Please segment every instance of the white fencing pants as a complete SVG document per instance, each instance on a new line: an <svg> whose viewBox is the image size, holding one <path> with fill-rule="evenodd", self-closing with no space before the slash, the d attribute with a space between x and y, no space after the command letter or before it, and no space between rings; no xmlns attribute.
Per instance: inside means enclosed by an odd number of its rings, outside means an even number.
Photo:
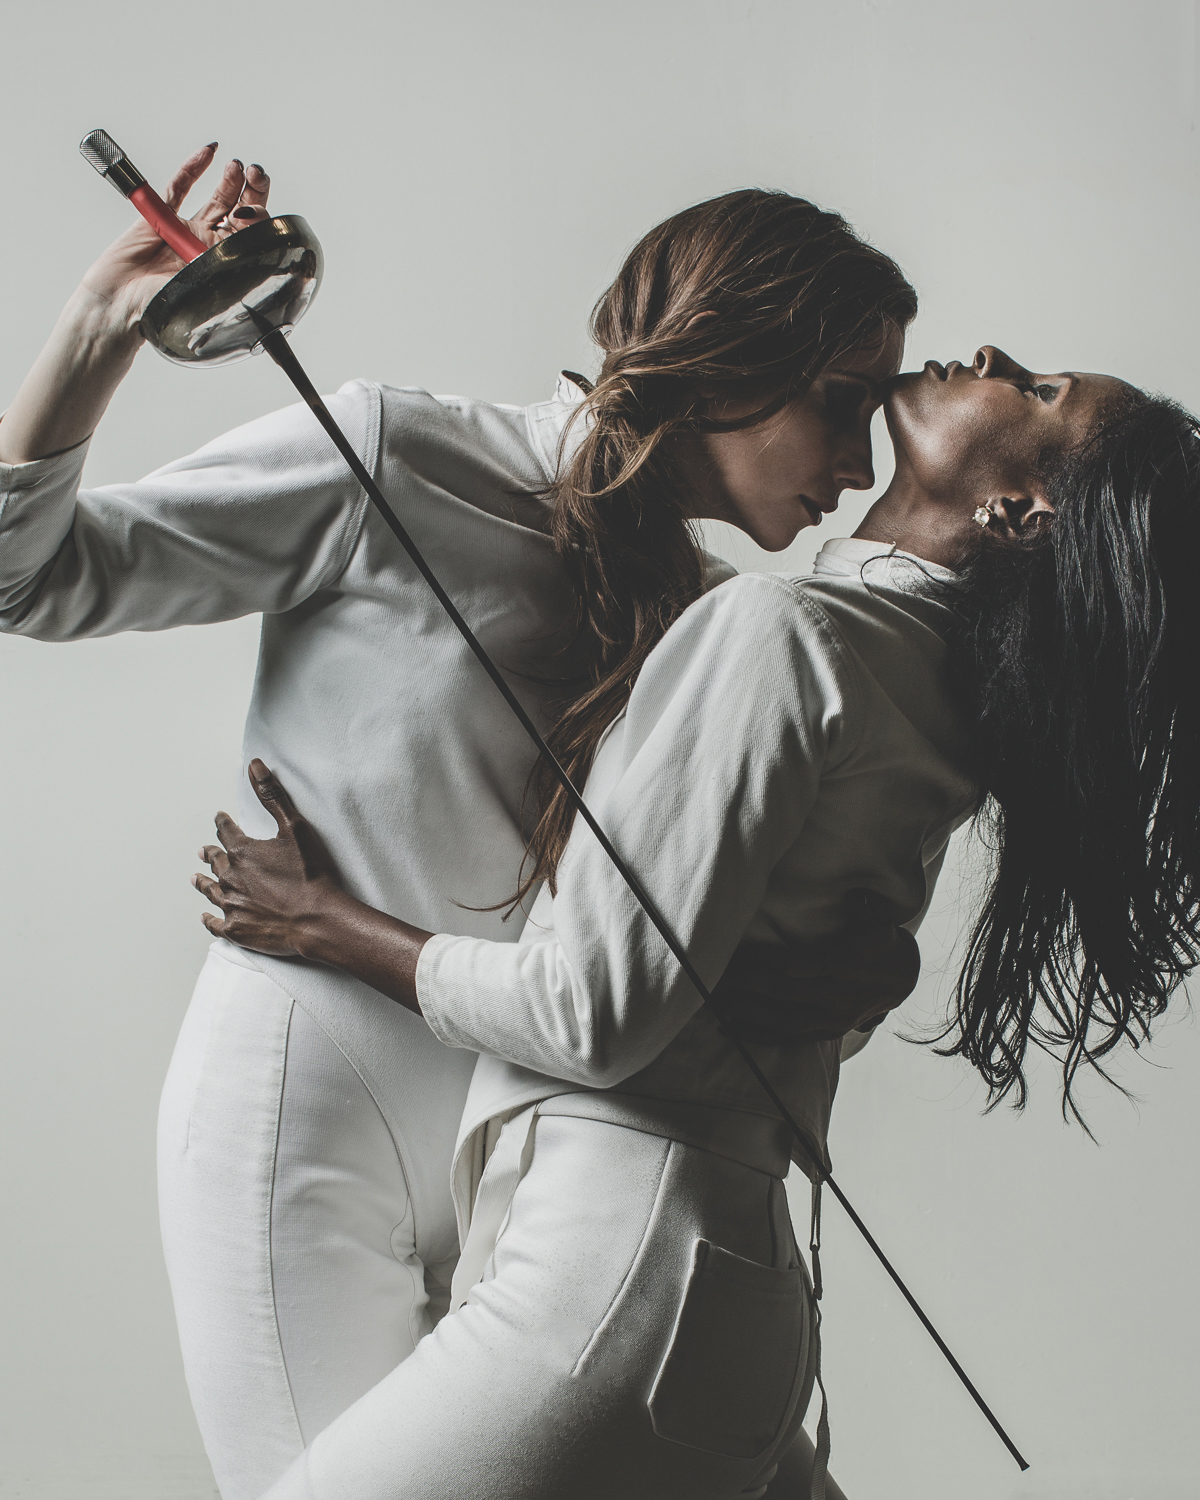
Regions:
<svg viewBox="0 0 1200 1500"><path fill-rule="evenodd" d="M525 1174L516 1188L487 1273L461 1310L443 1319L415 1352L321 1433L265 1496L265 1500L748 1500L762 1496L780 1456L798 1432L813 1382L811 1287L796 1251L782 1180L711 1151L597 1119L550 1114L535 1119Z"/></svg>
<svg viewBox="0 0 1200 1500"><path fill-rule="evenodd" d="M163 1092L159 1128L159 1183L162 1230L188 1384L208 1454L224 1500L255 1500L329 1423L403 1361L445 1308L459 1244L449 1186L451 1156L475 1057L443 1047L418 1019L398 1012L394 1049L381 1044L381 1027L362 1028L370 1066L355 1057L353 1001L338 1017L340 1046L279 986L235 951L219 944L210 952L182 1028ZM404 1168L420 1152L421 1171Z"/></svg>

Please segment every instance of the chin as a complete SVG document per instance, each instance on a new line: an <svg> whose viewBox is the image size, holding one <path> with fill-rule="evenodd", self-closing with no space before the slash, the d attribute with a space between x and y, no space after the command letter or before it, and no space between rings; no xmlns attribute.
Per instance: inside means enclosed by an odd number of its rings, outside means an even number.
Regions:
<svg viewBox="0 0 1200 1500"><path fill-rule="evenodd" d="M728 521L744 534L760 549L769 553L778 553L786 550L803 530L811 528L819 523L803 502L795 500L777 502L769 508L745 508L749 512L728 517Z"/></svg>
<svg viewBox="0 0 1200 1500"><path fill-rule="evenodd" d="M921 397L929 390L929 381L924 371L910 373L896 377L888 383L888 388L882 404L885 417L891 430L893 418L920 407L923 403Z"/></svg>
<svg viewBox="0 0 1200 1500"><path fill-rule="evenodd" d="M774 526L766 530L745 528L749 536L759 548L769 553L778 553L786 550L803 530L812 528L815 524L805 511L802 518L788 523Z"/></svg>
<svg viewBox="0 0 1200 1500"><path fill-rule="evenodd" d="M938 421L939 397L945 387L939 386L935 392L923 374L901 376L889 390L883 405L885 420L898 465L901 460L901 455L910 445L911 440L916 439L917 449L922 446L921 437L937 430L940 425Z"/></svg>

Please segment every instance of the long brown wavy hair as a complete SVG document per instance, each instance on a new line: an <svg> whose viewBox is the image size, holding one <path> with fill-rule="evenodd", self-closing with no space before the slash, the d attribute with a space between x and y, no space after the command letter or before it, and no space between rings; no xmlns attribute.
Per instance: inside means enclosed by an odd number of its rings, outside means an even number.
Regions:
<svg viewBox="0 0 1200 1500"><path fill-rule="evenodd" d="M683 433L739 430L764 421L804 394L817 374L834 359L885 339L890 324L904 329L917 312L917 296L893 260L860 240L843 218L787 193L747 189L702 202L662 222L639 242L593 311L590 331L606 356L597 380L575 418L585 435L547 493L553 509L550 534L574 582L573 659L582 671L547 740L577 785L582 785L605 727L622 711L645 658L678 616L702 593L706 567L689 515L687 490L670 441ZM572 827L573 809L550 769L539 759L529 779L536 817L518 900L542 879L555 891L555 873ZM739 420L719 421L709 414L731 396L758 401L757 410Z"/></svg>

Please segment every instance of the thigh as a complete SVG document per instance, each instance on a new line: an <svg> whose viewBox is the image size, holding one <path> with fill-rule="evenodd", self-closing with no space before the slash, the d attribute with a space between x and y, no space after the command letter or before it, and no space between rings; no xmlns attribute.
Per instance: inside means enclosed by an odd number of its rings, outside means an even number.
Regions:
<svg viewBox="0 0 1200 1500"><path fill-rule="evenodd" d="M424 1268L415 1244L413 1206L397 1148L378 1105L346 1055L302 1009L295 1007L289 1029L270 1214L270 1268L279 1341L300 1433L305 1443L408 1356L431 1327Z"/></svg>
<svg viewBox="0 0 1200 1500"><path fill-rule="evenodd" d="M352 1061L276 983L252 966L229 960L218 947L211 952L188 1011L164 1089L159 1132L160 1206L164 1243L188 1382L204 1441L225 1500L252 1500L279 1475L319 1430L408 1356L430 1323L414 1206L392 1130ZM417 1204L435 1259L446 1254L448 1204ZM387 1073L402 1096L403 1058L390 1058ZM390 1117L405 1120L405 1099L388 1099ZM409 1141L427 1139L422 1120L410 1120ZM418 1100L427 1093L429 1059L424 1057ZM438 1139L428 1147L448 1156L451 1144Z"/></svg>
<svg viewBox="0 0 1200 1500"><path fill-rule="evenodd" d="M793 1333L764 1352L788 1383L781 1395L775 1390L770 1432L728 1438L729 1422L714 1444L693 1424L681 1433L675 1413L701 1381L716 1382L718 1402L743 1400L743 1387L758 1380L753 1351L726 1359L731 1309L749 1309L762 1332L761 1302L742 1294L771 1281L771 1312L781 1328L803 1294L782 1196L769 1177L658 1138L583 1119L538 1119L530 1168L515 1194L489 1277L473 1290L464 1308L443 1321L410 1358L322 1433L263 1500L563 1500L732 1500L760 1496L778 1451L789 1443L799 1423L807 1334L792 1316ZM693 1294L697 1247L709 1234L726 1240L734 1299ZM675 1336L686 1327L685 1348Z"/></svg>
<svg viewBox="0 0 1200 1500"><path fill-rule="evenodd" d="M262 977L225 963L214 949L201 972L168 1071L159 1111L158 1160L160 1221L187 1382L204 1443L224 1500L251 1500L303 1448L276 1328L270 1264L270 1207L292 1001Z"/></svg>

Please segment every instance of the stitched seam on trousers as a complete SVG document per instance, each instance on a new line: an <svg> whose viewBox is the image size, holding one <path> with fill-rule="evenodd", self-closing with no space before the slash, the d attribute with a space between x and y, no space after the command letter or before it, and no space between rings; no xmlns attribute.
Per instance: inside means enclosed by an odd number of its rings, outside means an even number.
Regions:
<svg viewBox="0 0 1200 1500"><path fill-rule="evenodd" d="M287 1363L279 1319L275 1285L273 1239L273 1205L278 1166L281 1119L288 1064L288 1046L296 1002L290 996L291 1001L284 1044L284 1059L276 1109L275 1142L267 1216L267 1233L268 1267L272 1314L275 1326L278 1351L296 1429L302 1447L307 1447L307 1441L299 1418L298 1409Z"/></svg>
<svg viewBox="0 0 1200 1500"><path fill-rule="evenodd" d="M313 1013L274 976L257 965L251 964L269 983L273 984L303 1011L305 1015L340 1054L357 1077L373 1102L395 1149L407 1199L413 1211L413 1239L415 1248L418 1239L417 1212L416 1198L412 1191L413 1174L408 1170L406 1151L388 1119L371 1084L356 1063ZM244 957L251 958L252 954L246 953Z"/></svg>
<svg viewBox="0 0 1200 1500"><path fill-rule="evenodd" d="M348 1066L359 1080L375 1108L396 1152L397 1164L401 1173L407 1203L413 1214L413 1242L415 1251L418 1235L416 1218L417 1212L416 1200L411 1188L411 1176L406 1166L405 1153L371 1084L347 1052L311 1012L297 1001L306 1016L343 1058Z"/></svg>
<svg viewBox="0 0 1200 1500"><path fill-rule="evenodd" d="M409 1319L409 1328L410 1338L414 1349L422 1337L419 1326L420 1321L418 1308L424 1309L428 1302L423 1304L421 1299L427 1296L423 1276L419 1281L411 1264L403 1261L402 1266L413 1282L414 1294L410 1304Z"/></svg>
<svg viewBox="0 0 1200 1500"><path fill-rule="evenodd" d="M537 1148L535 1136L538 1118L538 1106L534 1105L534 1115L529 1122L528 1132L518 1165L519 1175L506 1209L496 1234L492 1252L483 1268L485 1272L489 1264L494 1270L495 1255L501 1240L510 1223L516 1193L531 1167L533 1151ZM521 1111L513 1118L519 1118Z"/></svg>
<svg viewBox="0 0 1200 1500"><path fill-rule="evenodd" d="M602 1334L615 1307L621 1298L635 1270L639 1264L662 1197L663 1185L668 1165L679 1143L668 1139L668 1147L663 1156L658 1182L641 1235L625 1273L587 1342L577 1358L571 1372L572 1378L577 1375Z"/></svg>

